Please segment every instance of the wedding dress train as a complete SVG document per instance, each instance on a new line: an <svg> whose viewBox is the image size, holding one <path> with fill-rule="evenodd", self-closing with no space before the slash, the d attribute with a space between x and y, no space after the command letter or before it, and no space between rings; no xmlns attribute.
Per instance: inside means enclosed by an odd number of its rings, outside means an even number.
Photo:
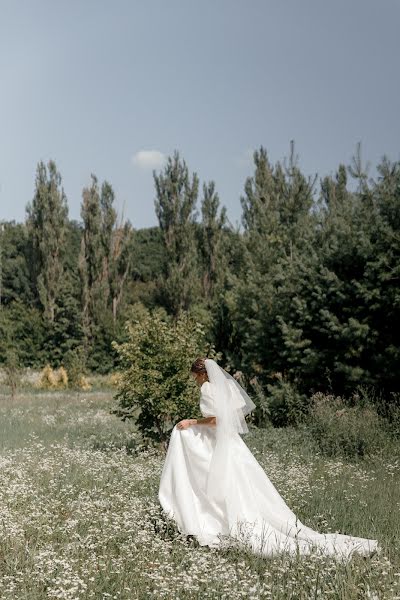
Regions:
<svg viewBox="0 0 400 600"><path fill-rule="evenodd" d="M243 544L259 555L270 556L286 551L292 554L307 554L319 552L348 559L354 552L364 555L381 550L376 540L335 533L320 533L301 523L283 499L265 472L238 433L231 436L224 450L224 467L225 475L223 497L211 497L207 492L207 482L211 461L216 444L216 428L208 425L195 425L185 429L173 428L161 476L158 497L163 510L175 520L180 533L195 535L200 545L218 547L225 541L230 539ZM215 396L212 385L207 381L201 386L200 409L203 416L215 416Z"/></svg>

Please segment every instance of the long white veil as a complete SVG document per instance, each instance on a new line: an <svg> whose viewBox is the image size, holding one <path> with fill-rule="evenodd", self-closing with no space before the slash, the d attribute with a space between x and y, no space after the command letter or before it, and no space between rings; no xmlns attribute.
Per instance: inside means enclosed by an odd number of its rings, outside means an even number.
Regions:
<svg viewBox="0 0 400 600"><path fill-rule="evenodd" d="M245 418L256 406L246 392L235 379L212 359L205 359L205 365L209 381L211 385L211 393L214 399L214 409L216 420L216 442L210 465L207 481L207 494L219 501L223 501L225 494L225 485L230 457L230 442L235 435L247 433L248 427Z"/></svg>

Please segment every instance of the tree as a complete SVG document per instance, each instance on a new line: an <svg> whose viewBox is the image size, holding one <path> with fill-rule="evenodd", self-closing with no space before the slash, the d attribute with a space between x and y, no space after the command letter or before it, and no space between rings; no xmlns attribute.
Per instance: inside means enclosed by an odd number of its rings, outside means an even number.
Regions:
<svg viewBox="0 0 400 600"><path fill-rule="evenodd" d="M376 210L371 217L371 248L361 282L362 299L367 309L369 323L372 333L370 347L367 352L369 369L374 376L374 386L384 393L389 402L396 402L396 394L400 388L400 375L398 367L400 360L400 337L398 329L394 324L400 322L400 161L391 162L385 155L377 167L378 177L373 183L372 190ZM374 218L377 212L380 217ZM397 403L399 403L399 397L397 393Z"/></svg>
<svg viewBox="0 0 400 600"><path fill-rule="evenodd" d="M351 164L347 168L349 173L352 177L358 181L358 193L361 194L368 189L368 185L367 181L368 177L369 163L367 163L364 168L362 159L361 142L357 142L355 155L353 155Z"/></svg>
<svg viewBox="0 0 400 600"><path fill-rule="evenodd" d="M79 259L79 269L82 287L82 312L83 322L87 337L91 338L91 330L99 309L99 304L103 304L107 297L107 293L102 284L103 270L104 244L104 237L102 234L102 219L100 201L100 197L97 178L93 173L91 176L92 182L90 188L84 188L82 194L83 198L81 208L81 215L83 223L83 230L81 242L81 249Z"/></svg>
<svg viewBox="0 0 400 600"><path fill-rule="evenodd" d="M50 322L54 321L56 309L64 274L63 260L68 211L66 196L61 185L61 175L57 170L55 162L50 160L47 166L41 161L38 165L37 170L35 188L35 193L32 203L27 206L28 217L27 221L32 247L32 269L34 282L45 316Z"/></svg>
<svg viewBox="0 0 400 600"><path fill-rule="evenodd" d="M118 217L113 205L115 196L111 186L106 180L102 185L100 197L101 217L101 232L103 267L102 276L103 280L108 282L107 294L110 294L111 303L114 325L116 322L118 309L121 302L126 281L131 269L132 263L132 228L129 222L124 222L123 217L118 221Z"/></svg>
<svg viewBox="0 0 400 600"><path fill-rule="evenodd" d="M136 311L136 316L127 322L127 342L120 344L113 343L118 354L121 373L116 397L118 404L112 412L124 419L134 419L145 440L165 443L172 428L176 421L188 416L198 414L198 392L190 375L190 367L197 355L215 356L214 348L205 342L203 328L186 313L181 312L180 316L173 320L165 314L165 310L159 309L151 311L139 307Z"/></svg>
<svg viewBox="0 0 400 600"><path fill-rule="evenodd" d="M112 301L112 312L114 324L116 324L118 312L121 304L128 277L131 271L132 266L133 246L133 234L131 224L128 222L117 226L113 233L112 246L112 253L110 258L109 271L109 276L110 290Z"/></svg>
<svg viewBox="0 0 400 600"><path fill-rule="evenodd" d="M245 194L241 199L243 210L243 220L244 266L237 274L229 306L234 337L239 341L235 359L245 371L257 374L265 378L277 371L283 371L286 363L282 354L283 345L282 332L285 315L291 308L296 291L290 281L295 269L295 262L309 246L313 233L313 218L312 213L314 180L305 177L297 166L292 144L289 165L284 167L278 162L274 168L270 163L264 147L254 153L255 174L245 181Z"/></svg>
<svg viewBox="0 0 400 600"><path fill-rule="evenodd" d="M32 303L34 300L34 292L30 275L29 266L29 244L28 231L25 224L12 222L0 222L0 308L8 305L12 302L18 299L27 303Z"/></svg>
<svg viewBox="0 0 400 600"><path fill-rule="evenodd" d="M203 197L201 205L202 219L199 229L199 247L202 264L203 278L202 276L203 293L208 305L212 302L215 291L222 278L225 271L225 266L223 242L224 227L226 224L226 208L223 206L219 212L219 207L220 203L218 194L215 189L215 184L213 181L203 185Z"/></svg>
<svg viewBox="0 0 400 600"><path fill-rule="evenodd" d="M10 388L11 396L14 399L16 395L17 389L20 382L20 360L18 344L16 343L14 326L7 309L2 309L0 312L0 356L5 376L5 384Z"/></svg>
<svg viewBox="0 0 400 600"><path fill-rule="evenodd" d="M117 214L113 206L114 200L114 191L106 180L99 189L97 177L92 173L90 187L84 188L81 212L83 227L79 260L79 269L82 293L82 314L87 350L91 355L88 365L97 368L110 367L110 345L117 332L117 315L123 299L123 295L132 263L132 229L129 223L118 222Z"/></svg>
<svg viewBox="0 0 400 600"><path fill-rule="evenodd" d="M197 264L197 255L195 233L195 209L198 196L199 181L196 172L190 177L188 168L184 160L180 159L179 153L176 151L173 156L168 158L164 171L158 175L153 172L156 190L155 208L163 238L166 257L164 274L160 284L160 300L170 313L177 317L182 310L188 310L198 294L198 284L199 270Z"/></svg>

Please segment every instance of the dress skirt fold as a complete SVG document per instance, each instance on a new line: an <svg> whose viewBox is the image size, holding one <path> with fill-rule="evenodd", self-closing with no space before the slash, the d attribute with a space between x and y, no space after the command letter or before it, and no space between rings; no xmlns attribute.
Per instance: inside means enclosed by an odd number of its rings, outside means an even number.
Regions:
<svg viewBox="0 0 400 600"><path fill-rule="evenodd" d="M283 499L239 434L233 435L227 448L224 497L217 500L207 494L207 479L211 460L216 444L215 426L195 425L185 429L179 429L175 426L172 432L161 476L158 498L164 511L175 520L180 533L195 536L200 545L216 547L232 539L262 556L273 556L280 553L301 554L321 553L347 559L355 552L365 555L381 550L376 540L335 533L320 533L301 523ZM204 416L212 416L214 399L207 381L201 388L200 410Z"/></svg>

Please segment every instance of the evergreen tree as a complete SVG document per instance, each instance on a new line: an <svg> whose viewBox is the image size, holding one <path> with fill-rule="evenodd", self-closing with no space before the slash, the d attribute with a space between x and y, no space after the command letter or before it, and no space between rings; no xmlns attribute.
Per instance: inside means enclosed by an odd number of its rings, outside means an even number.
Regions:
<svg viewBox="0 0 400 600"><path fill-rule="evenodd" d="M383 392L390 402L396 402L396 394L400 388L400 374L398 366L400 362L400 333L396 323L400 323L400 161L391 162L385 155L377 168L378 178L372 187L376 210L374 216L377 212L380 218L371 218L371 250L364 271L362 294L362 300L365 304L370 328L373 333L367 355L370 372L374 375L374 383L377 389ZM400 399L397 394L397 404Z"/></svg>
<svg viewBox="0 0 400 600"><path fill-rule="evenodd" d="M190 177L188 168L184 160L180 159L179 153L175 152L173 156L168 158L164 171L158 175L153 173L156 190L155 208L163 238L166 257L164 275L160 285L160 301L174 316L178 316L181 310L188 310L196 298L199 285L198 281L199 275L195 234L195 209L197 201L199 181L196 173Z"/></svg>
<svg viewBox="0 0 400 600"><path fill-rule="evenodd" d="M256 375L267 395L277 423L294 422L304 407L304 398L319 390L349 395L360 386L372 386L390 402L398 402L400 349L398 329L400 298L400 163L382 157L376 181L369 179L359 143L350 166L340 164L335 175L321 178L319 198L314 200L314 179L302 175L292 142L288 161L272 165L263 146L254 153L254 174L246 180L242 199L242 231L232 229L212 181L203 185L200 222L195 222L199 182L176 151L159 175L153 174L156 187L155 207L160 226L134 231L129 222L117 218L113 188L106 180L100 187L95 174L83 192L80 223L68 220L67 203L55 162L38 163L34 198L28 207L26 224L0 223L0 361L9 365L42 366L46 361L58 367L70 352L82 356L82 345L88 353L87 367L105 372L113 367L115 356L110 351L112 339L121 341L125 335L122 325L137 301L152 309L161 304L176 318L188 309L203 325L206 338L223 353L225 363L242 370L248 377ZM350 177L357 182L352 189Z"/></svg>
<svg viewBox="0 0 400 600"><path fill-rule="evenodd" d="M358 142L356 146L356 151L352 158L352 162L347 168L349 173L352 177L358 181L358 193L361 194L367 190L368 190L368 178L369 162L364 167L362 159L361 142Z"/></svg>
<svg viewBox="0 0 400 600"><path fill-rule="evenodd" d="M245 195L242 199L244 234L244 268L237 274L234 296L230 303L230 310L233 326L233 333L240 343L234 360L247 371L266 377L276 371L284 371L286 364L283 349L283 333L285 329L285 312L290 311L296 291L290 283L292 274L295 270L295 262L305 249L309 246L313 230L313 218L312 213L314 180L305 177L297 166L292 145L289 166L283 166L278 162L274 169L269 162L266 151L263 147L254 153L255 174L246 180Z"/></svg>

